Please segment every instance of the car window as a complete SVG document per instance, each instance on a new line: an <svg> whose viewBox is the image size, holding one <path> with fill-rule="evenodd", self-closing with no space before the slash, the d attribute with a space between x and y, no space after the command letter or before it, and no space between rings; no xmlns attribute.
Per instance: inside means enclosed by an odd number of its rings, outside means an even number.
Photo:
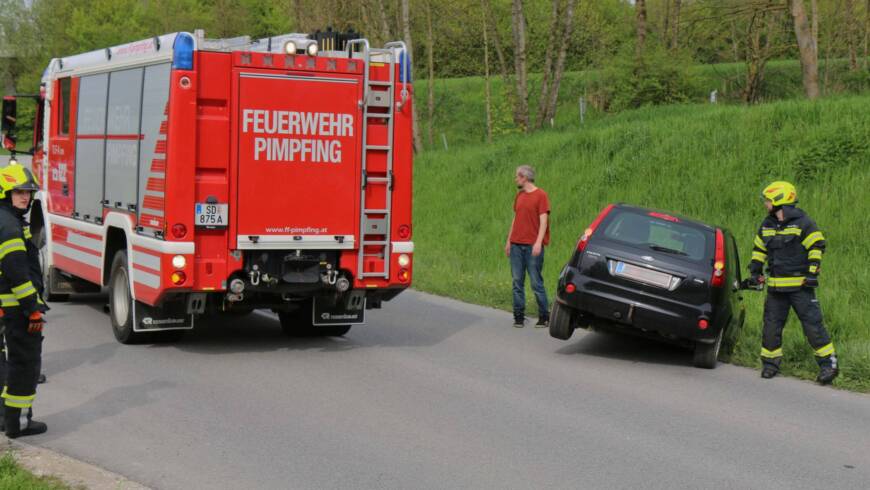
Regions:
<svg viewBox="0 0 870 490"><path fill-rule="evenodd" d="M612 216L604 230L604 234L606 238L627 244L668 253L698 261L702 260L706 257L708 248L708 239L712 237L711 233L680 223L678 219L665 215L665 218L625 211L619 211Z"/></svg>

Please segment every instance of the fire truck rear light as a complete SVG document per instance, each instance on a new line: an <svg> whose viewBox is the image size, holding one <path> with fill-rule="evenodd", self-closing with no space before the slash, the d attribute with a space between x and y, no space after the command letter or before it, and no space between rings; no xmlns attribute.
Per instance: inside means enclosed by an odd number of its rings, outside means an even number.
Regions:
<svg viewBox="0 0 870 490"><path fill-rule="evenodd" d="M410 279L410 272L406 269L400 269L400 270L398 274L398 278L400 282L407 283Z"/></svg>
<svg viewBox="0 0 870 490"><path fill-rule="evenodd" d="M401 254L398 258L398 265L401 267L406 267L410 264L411 260L409 255L405 254Z"/></svg>
<svg viewBox="0 0 870 490"><path fill-rule="evenodd" d="M316 42L308 45L306 51L309 56L315 56L318 54L319 48Z"/></svg>
<svg viewBox="0 0 870 490"><path fill-rule="evenodd" d="M174 238L179 239L184 238L187 232L185 224L177 223L172 226L171 231Z"/></svg>
<svg viewBox="0 0 870 490"><path fill-rule="evenodd" d="M576 290L576 286L572 283L570 283L566 286L565 291L568 293L574 293Z"/></svg>
<svg viewBox="0 0 870 490"><path fill-rule="evenodd" d="M297 53L296 52L297 48L295 42L291 41L287 41L284 45L284 52L289 55L293 55Z"/></svg>
<svg viewBox="0 0 870 490"><path fill-rule="evenodd" d="M195 41L192 35L188 33L179 33L176 38L173 45L173 56L172 69L193 70L193 54L195 47Z"/></svg>
<svg viewBox="0 0 870 490"><path fill-rule="evenodd" d="M191 84L191 81L189 77L185 76L184 76L179 79L179 85L182 89L186 89L190 88Z"/></svg>
<svg viewBox="0 0 870 490"><path fill-rule="evenodd" d="M708 320L704 318L700 318L698 322L698 328L701 330L705 330L708 328L709 324Z"/></svg>
<svg viewBox="0 0 870 490"><path fill-rule="evenodd" d="M410 226L406 225L401 225L398 229L398 236L399 238L404 240L410 238L411 233L411 229Z"/></svg>
<svg viewBox="0 0 870 490"><path fill-rule="evenodd" d="M181 271L175 271L171 274L170 278L171 282L175 285L180 285L184 283L186 279L186 275Z"/></svg>
<svg viewBox="0 0 870 490"><path fill-rule="evenodd" d="M172 259L172 264L173 268L178 269L183 269L186 265L186 260L184 256L182 255L175 255Z"/></svg>

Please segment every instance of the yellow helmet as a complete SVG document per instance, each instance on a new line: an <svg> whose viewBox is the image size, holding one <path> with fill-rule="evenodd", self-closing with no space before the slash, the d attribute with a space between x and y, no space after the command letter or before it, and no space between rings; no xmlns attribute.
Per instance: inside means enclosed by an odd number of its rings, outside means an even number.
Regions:
<svg viewBox="0 0 870 490"><path fill-rule="evenodd" d="M774 206L791 205L797 203L797 194L795 186L788 182L784 181L776 181L767 186L762 192L763 199L771 201Z"/></svg>
<svg viewBox="0 0 870 490"><path fill-rule="evenodd" d="M16 165L9 165L0 169L0 199L8 197L10 192L14 190L18 190L35 192L39 190L39 184L37 179L33 173L24 166L15 164Z"/></svg>

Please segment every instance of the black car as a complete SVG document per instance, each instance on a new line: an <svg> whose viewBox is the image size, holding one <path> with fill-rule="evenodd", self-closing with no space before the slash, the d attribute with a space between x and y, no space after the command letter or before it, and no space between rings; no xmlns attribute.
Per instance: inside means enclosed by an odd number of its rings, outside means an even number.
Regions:
<svg viewBox="0 0 870 490"><path fill-rule="evenodd" d="M732 234L725 229L664 212L622 204L610 204L602 211L580 238L573 256L561 272L549 325L551 337L568 340L575 328L606 329L640 334L686 344L694 348L694 366L714 369L723 344L731 345L744 320L745 313L740 292L740 266L736 243Z"/></svg>

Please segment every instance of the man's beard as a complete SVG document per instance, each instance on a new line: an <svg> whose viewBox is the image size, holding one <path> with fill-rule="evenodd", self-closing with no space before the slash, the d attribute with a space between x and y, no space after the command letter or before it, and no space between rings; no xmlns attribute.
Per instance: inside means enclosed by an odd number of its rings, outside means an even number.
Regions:
<svg viewBox="0 0 870 490"><path fill-rule="evenodd" d="M524 188L524 185L520 184L517 184L517 189L521 189L520 190Z"/></svg>

